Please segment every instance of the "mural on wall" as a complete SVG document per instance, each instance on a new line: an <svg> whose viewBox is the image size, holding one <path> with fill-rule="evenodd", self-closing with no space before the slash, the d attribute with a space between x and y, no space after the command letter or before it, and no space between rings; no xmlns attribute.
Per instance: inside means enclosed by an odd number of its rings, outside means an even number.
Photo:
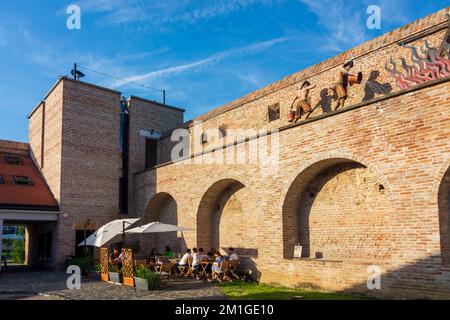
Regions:
<svg viewBox="0 0 450 320"><path fill-rule="evenodd" d="M388 66L388 63L385 64L385 70L388 71L391 76L394 77L397 85L401 90L410 88L412 86L448 77L450 76L450 56L449 58L450 45L449 38L447 34L442 46L442 51L435 47L430 46L427 40L424 41L421 49L410 45L403 45L403 47L410 50L412 64L408 64L405 58L399 58L403 71L398 69L400 69L392 57L390 58L389 63L392 67Z"/></svg>
<svg viewBox="0 0 450 320"><path fill-rule="evenodd" d="M439 48L430 46L427 40L424 40L421 46L417 47L411 45L403 44L402 47L409 50L410 54L410 60L402 57L397 61L392 57L385 63L384 68L393 79L394 77L396 86L401 90L408 89L416 85L423 84L428 82L450 77L450 14L447 14L448 20L448 25L447 32L442 43ZM354 60L348 60L335 71L335 80L331 87L323 88L320 92L320 97L318 102L312 107L310 96L310 90L316 88L306 79L300 87L298 94L292 102L289 112L287 116L289 122L294 123L301 119L303 115L306 115L305 120L309 118L317 108L322 107L322 113L328 113L344 107L349 94L349 87L357 84L361 84L363 80L363 76L362 72L356 72L352 75L351 71L354 67ZM364 86L364 94L362 102L368 101L375 98L377 94L388 94L393 90L393 86L388 82L379 82L380 74L380 70L371 70Z"/></svg>

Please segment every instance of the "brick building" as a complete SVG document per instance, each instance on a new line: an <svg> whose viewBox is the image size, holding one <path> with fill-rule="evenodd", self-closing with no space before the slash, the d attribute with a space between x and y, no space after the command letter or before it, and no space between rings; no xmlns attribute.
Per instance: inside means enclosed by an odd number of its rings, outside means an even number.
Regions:
<svg viewBox="0 0 450 320"><path fill-rule="evenodd" d="M242 258L245 271L264 282L276 282L284 285L368 292L367 283L372 271L381 272L381 290L370 290L376 295L415 297L450 297L450 223L449 208L450 186L450 95L449 32L448 9L444 9L258 90L185 123L182 109L135 97L123 101L120 92L61 77L30 115L29 152L57 201L60 215L53 227L53 266L63 265L66 256L74 254L77 237L85 229L95 229L106 222L119 217L144 217L143 222L158 221L194 228L195 232L137 238L141 243L140 255L145 255L153 246L161 250L167 243L177 250L187 247L221 248L235 247ZM354 72L362 71L363 82L351 86L345 107L332 112L331 106L337 95L333 88L337 70L348 58L354 61ZM295 123L288 122L287 114L300 86L306 80L316 85L310 97L314 110L309 118ZM172 152L180 144L179 137L184 134L190 148L181 150L183 157L174 161ZM293 256L296 245L302 246L301 257ZM424 39L432 49L423 57ZM426 60L417 61L412 47ZM418 69L428 70L417 79ZM433 52L439 52L439 60L433 60Z"/></svg>

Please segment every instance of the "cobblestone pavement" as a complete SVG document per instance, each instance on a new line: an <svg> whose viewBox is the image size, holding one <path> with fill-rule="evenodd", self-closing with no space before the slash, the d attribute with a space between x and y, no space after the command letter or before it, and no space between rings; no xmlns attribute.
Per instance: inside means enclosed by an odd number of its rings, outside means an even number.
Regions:
<svg viewBox="0 0 450 320"><path fill-rule="evenodd" d="M45 271L43 272L21 272L4 274L0 275L0 299L30 299L49 300L58 299L81 300L156 300L167 299L171 300L184 299L225 299L221 289L209 283L206 283L192 279L176 278L172 278L173 286L154 291L141 291L134 288L88 279L83 277L81 281L81 289L77 290L68 290L66 284L68 274L61 272L55 272Z"/></svg>

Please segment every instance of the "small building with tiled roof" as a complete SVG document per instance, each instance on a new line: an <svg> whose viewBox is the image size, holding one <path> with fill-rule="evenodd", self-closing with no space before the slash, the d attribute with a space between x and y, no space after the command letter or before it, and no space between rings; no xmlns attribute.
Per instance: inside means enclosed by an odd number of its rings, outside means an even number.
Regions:
<svg viewBox="0 0 450 320"><path fill-rule="evenodd" d="M44 178L34 161L31 154L29 144L10 141L0 140L0 222L4 225L12 224L16 225L18 224L27 226L26 243L27 253L26 255L28 264L35 264L39 262L46 264L51 262L53 254L53 250L50 242L46 244L31 243L31 239L38 236L36 231L40 228L45 228L52 231L59 218L59 206ZM0 242L0 252L1 250L1 240Z"/></svg>

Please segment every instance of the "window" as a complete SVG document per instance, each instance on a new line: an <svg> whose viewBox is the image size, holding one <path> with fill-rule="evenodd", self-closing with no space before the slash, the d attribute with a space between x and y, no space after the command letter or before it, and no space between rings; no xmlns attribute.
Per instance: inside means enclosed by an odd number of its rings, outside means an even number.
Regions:
<svg viewBox="0 0 450 320"><path fill-rule="evenodd" d="M4 178L2 174L0 174L0 185L3 184L5 184L5 182Z"/></svg>
<svg viewBox="0 0 450 320"><path fill-rule="evenodd" d="M157 163L157 140L151 139L146 139L145 152L145 168L149 168L154 167Z"/></svg>
<svg viewBox="0 0 450 320"><path fill-rule="evenodd" d="M219 130L222 136L222 137L226 137L227 133L227 125L225 124L223 124L219 126Z"/></svg>
<svg viewBox="0 0 450 320"><path fill-rule="evenodd" d="M269 122L274 121L280 119L280 107L279 103L277 103L268 107L268 118Z"/></svg>
<svg viewBox="0 0 450 320"><path fill-rule="evenodd" d="M13 178L16 185L33 185L32 179L30 177L22 176L14 176Z"/></svg>
<svg viewBox="0 0 450 320"><path fill-rule="evenodd" d="M23 160L22 162L21 158L14 156L5 156L5 159L6 163L10 164L21 165L23 164Z"/></svg>
<svg viewBox="0 0 450 320"><path fill-rule="evenodd" d="M203 133L200 138L200 143L203 144L207 144L208 142L208 138L206 133Z"/></svg>

